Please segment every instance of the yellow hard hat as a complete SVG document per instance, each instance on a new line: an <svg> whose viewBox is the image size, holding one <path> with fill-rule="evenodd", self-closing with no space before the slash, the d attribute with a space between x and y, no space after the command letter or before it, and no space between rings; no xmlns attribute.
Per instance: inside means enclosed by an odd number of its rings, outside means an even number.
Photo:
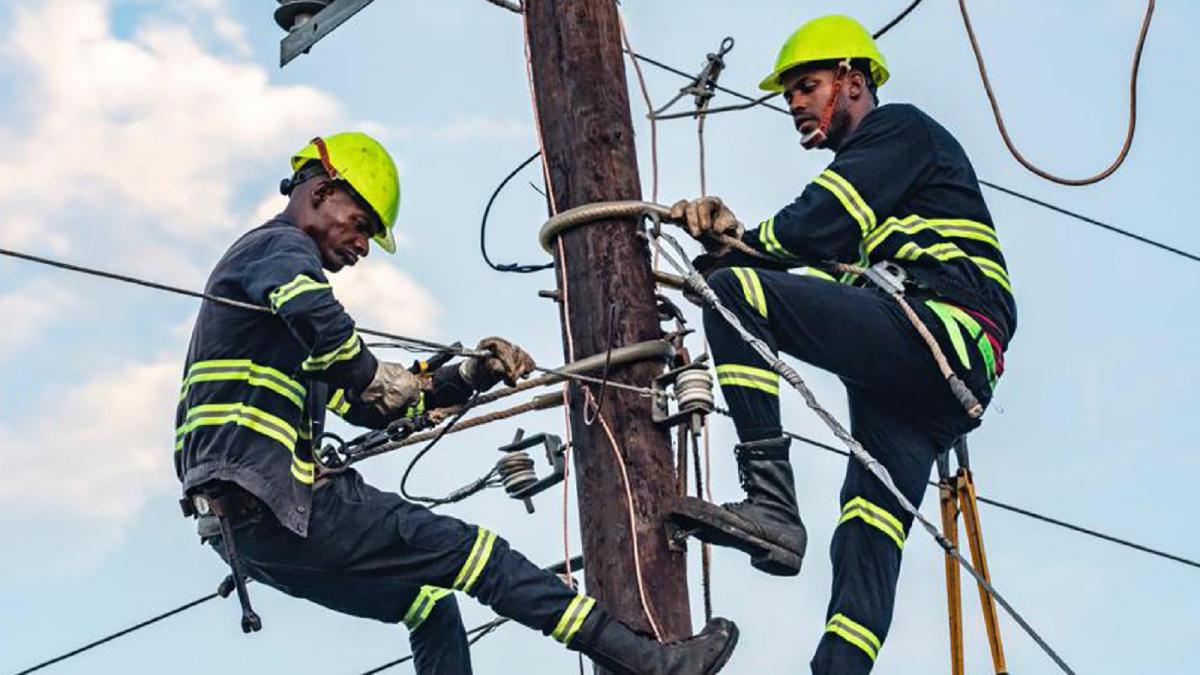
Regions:
<svg viewBox="0 0 1200 675"><path fill-rule="evenodd" d="M348 183L377 216L381 225L380 230L373 238L387 253L394 253L396 248L393 230L397 217L400 199L400 188L398 170L392 158L378 141L366 134L358 132L345 132L323 137L317 137L291 158L292 171L297 171L311 160L320 161L331 178Z"/></svg>
<svg viewBox="0 0 1200 675"><path fill-rule="evenodd" d="M785 89L780 81L781 74L801 64L824 61L839 61L845 59L866 59L870 61L871 75L876 86L884 85L889 76L885 60L868 31L857 21L847 16L831 15L809 21L796 30L786 41L780 51L773 72L760 83L759 87L764 91L781 92Z"/></svg>

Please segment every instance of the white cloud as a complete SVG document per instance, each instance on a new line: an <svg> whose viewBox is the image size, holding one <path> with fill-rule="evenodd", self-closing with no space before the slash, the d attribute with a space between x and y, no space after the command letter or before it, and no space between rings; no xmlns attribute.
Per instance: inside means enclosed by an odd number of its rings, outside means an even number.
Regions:
<svg viewBox="0 0 1200 675"><path fill-rule="evenodd" d="M377 258L369 258L354 266L330 277L336 296L360 325L417 337L435 336L440 310L435 298L408 275L386 262ZM380 255L375 250L372 255Z"/></svg>
<svg viewBox="0 0 1200 675"><path fill-rule="evenodd" d="M432 130L431 135L435 140L450 142L465 142L479 140L499 140L532 139L532 127L525 121L509 118L472 117L454 121L444 126Z"/></svg>
<svg viewBox="0 0 1200 675"><path fill-rule="evenodd" d="M148 500L177 490L172 467L174 406L177 399L182 359L177 355L164 355L145 363L130 364L97 374L91 380L45 393L44 415L30 420L19 420L0 428L0 454L6 467L6 479L0 483L0 508L48 517L65 516L114 526L136 515Z"/></svg>
<svg viewBox="0 0 1200 675"><path fill-rule="evenodd" d="M0 361L10 358L20 349L28 345L49 325L64 318L76 303L74 296L63 288L44 281L35 281L15 291L0 295L0 317L4 317L4 328L0 333Z"/></svg>
<svg viewBox="0 0 1200 675"><path fill-rule="evenodd" d="M189 27L156 21L141 25L129 39L113 35L108 2L101 0L52 0L18 5L1 53L21 77L13 99L24 123L0 131L0 211L23 226L8 231L7 243L30 242L42 231L54 231L85 242L102 228L106 240L122 235L129 249L153 234L166 234L184 244L229 234L243 221L230 213L239 182L275 167L299 141L331 127L341 116L333 97L310 86L273 86L264 66L208 53ZM216 31L236 41L237 30L225 24Z"/></svg>

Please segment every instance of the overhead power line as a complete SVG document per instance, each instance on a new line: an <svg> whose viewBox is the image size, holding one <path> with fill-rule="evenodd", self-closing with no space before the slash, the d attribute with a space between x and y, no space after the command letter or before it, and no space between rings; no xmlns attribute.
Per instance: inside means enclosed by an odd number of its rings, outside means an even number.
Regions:
<svg viewBox="0 0 1200 675"><path fill-rule="evenodd" d="M1140 242L1189 259L1200 262L1200 257L1167 244L1082 215L1012 189L1003 187L981 179L980 184L1025 200L1061 214L1076 218L1084 222L1127 237ZM760 106L784 114L791 115L790 111L777 105L752 97L741 92L717 85L716 89L746 101L756 103L746 109ZM631 57L681 77L692 79L694 75L637 52L628 52Z"/></svg>
<svg viewBox="0 0 1200 675"><path fill-rule="evenodd" d="M1194 560L1147 546L1042 514L1037 512L977 494L977 501L1005 510L1082 534L1195 568L1200 569L1200 561ZM836 447L786 430L785 435L814 447L848 458L849 452ZM929 480L929 485L937 487L937 483Z"/></svg>
<svg viewBox="0 0 1200 675"><path fill-rule="evenodd" d="M222 589L191 601L172 609L140 622L127 627L111 634L16 673L15 675L27 675L85 652L128 634L195 607L218 597L222 597ZM232 584L231 579L227 582Z"/></svg>
<svg viewBox="0 0 1200 675"><path fill-rule="evenodd" d="M905 19L917 6L921 4L922 0L913 0L910 4L895 17L872 35L873 39L877 40L883 36L889 31Z"/></svg>
<svg viewBox="0 0 1200 675"><path fill-rule="evenodd" d="M1160 242L1115 226L1058 206L986 180L980 179L980 183L990 188L1067 216L1160 249L1200 263L1200 256Z"/></svg>
<svg viewBox="0 0 1200 675"><path fill-rule="evenodd" d="M117 273L8 249L0 248L0 255L6 256L61 269L136 285L162 291L210 301L256 312L273 313L269 308L263 306L170 285L129 275ZM407 343L410 348L419 348L423 350L446 351L464 355L476 355L473 350L466 350L423 339L410 337L362 327L357 327L359 333L395 340L401 343Z"/></svg>

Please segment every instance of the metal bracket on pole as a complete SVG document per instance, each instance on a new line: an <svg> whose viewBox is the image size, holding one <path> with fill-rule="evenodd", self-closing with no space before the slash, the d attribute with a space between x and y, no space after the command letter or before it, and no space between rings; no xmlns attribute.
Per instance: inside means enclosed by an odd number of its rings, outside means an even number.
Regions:
<svg viewBox="0 0 1200 675"><path fill-rule="evenodd" d="M289 33L280 43L280 67L282 68L301 54L307 53L320 40L369 4L374 0L333 0L323 9L303 22L290 28Z"/></svg>

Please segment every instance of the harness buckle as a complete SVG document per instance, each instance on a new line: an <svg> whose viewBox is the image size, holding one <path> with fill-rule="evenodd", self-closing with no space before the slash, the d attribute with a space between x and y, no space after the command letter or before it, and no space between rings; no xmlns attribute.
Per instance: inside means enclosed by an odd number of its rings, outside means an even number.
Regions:
<svg viewBox="0 0 1200 675"><path fill-rule="evenodd" d="M865 269L863 273L866 278L878 287L892 295L904 296L905 288L908 282L908 275L904 268L891 261L881 261Z"/></svg>

